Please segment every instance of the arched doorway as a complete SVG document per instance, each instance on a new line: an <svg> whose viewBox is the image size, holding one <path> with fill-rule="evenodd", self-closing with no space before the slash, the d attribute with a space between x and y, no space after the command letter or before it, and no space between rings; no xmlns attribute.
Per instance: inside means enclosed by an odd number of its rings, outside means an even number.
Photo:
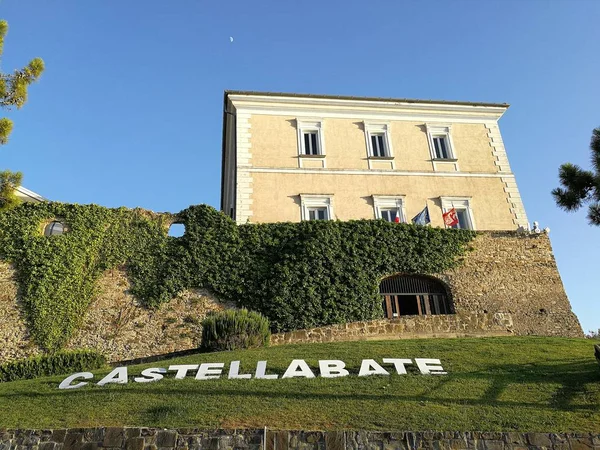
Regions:
<svg viewBox="0 0 600 450"><path fill-rule="evenodd" d="M418 315L430 315L449 314L453 313L451 306L449 297L445 287L440 281L430 277L415 275L397 275L386 278L380 282L380 293L383 298L382 304L384 312L386 318L390 319L397 318L401 316Z"/></svg>

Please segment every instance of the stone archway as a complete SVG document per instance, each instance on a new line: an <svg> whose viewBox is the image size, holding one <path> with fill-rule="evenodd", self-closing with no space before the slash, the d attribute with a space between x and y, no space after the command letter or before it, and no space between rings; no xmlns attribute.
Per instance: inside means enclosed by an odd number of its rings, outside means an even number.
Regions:
<svg viewBox="0 0 600 450"><path fill-rule="evenodd" d="M419 315L430 315L453 314L454 312L448 291L441 281L433 277L418 275L396 275L386 278L381 281L379 289L380 294L383 298L382 305L385 317L389 319L394 319L402 316Z"/></svg>

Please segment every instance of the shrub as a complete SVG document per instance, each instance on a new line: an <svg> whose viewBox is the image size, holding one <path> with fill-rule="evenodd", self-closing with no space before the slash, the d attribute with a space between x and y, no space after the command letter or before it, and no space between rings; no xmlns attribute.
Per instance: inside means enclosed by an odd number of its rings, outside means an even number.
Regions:
<svg viewBox="0 0 600 450"><path fill-rule="evenodd" d="M214 351L230 350L268 346L270 341L270 327L268 319L256 312L240 309L242 310L229 310L210 313L202 322L202 335L201 348L205 350Z"/></svg>
<svg viewBox="0 0 600 450"><path fill-rule="evenodd" d="M101 368L106 364L106 360L104 356L98 352L93 350L79 350L75 351L63 351L52 354L24 359L14 361L0 365L0 382L14 381L21 379L30 379L45 376L68 374L73 372L86 371Z"/></svg>

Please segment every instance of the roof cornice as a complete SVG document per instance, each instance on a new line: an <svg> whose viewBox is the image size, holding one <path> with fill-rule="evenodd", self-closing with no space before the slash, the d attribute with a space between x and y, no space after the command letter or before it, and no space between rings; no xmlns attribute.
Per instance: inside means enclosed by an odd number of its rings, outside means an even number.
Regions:
<svg viewBox="0 0 600 450"><path fill-rule="evenodd" d="M400 114L448 115L452 116L471 117L478 120L498 120L510 105L506 104L462 102L436 101L430 100L394 99L310 95L275 93L265 93L246 91L225 91L225 97L230 99L238 109L246 109L265 113L270 110L289 111L305 110L317 113L331 111L342 113L360 112Z"/></svg>

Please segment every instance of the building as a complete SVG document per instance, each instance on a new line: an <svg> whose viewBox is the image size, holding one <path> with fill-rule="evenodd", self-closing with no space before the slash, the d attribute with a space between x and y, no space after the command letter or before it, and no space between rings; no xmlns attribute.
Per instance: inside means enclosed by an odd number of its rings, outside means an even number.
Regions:
<svg viewBox="0 0 600 450"><path fill-rule="evenodd" d="M37 193L32 191L21 186L16 188L16 194L19 199L24 202L31 202L36 203L40 202L49 201Z"/></svg>
<svg viewBox="0 0 600 450"><path fill-rule="evenodd" d="M226 91L224 97L221 209L239 223L337 219L341 220L382 218L386 220L408 222L427 206L432 226L444 226L442 214L454 208L459 222L456 227L484 230L513 230L527 226L527 218L497 124L509 105L502 104L269 93L237 91Z"/></svg>

